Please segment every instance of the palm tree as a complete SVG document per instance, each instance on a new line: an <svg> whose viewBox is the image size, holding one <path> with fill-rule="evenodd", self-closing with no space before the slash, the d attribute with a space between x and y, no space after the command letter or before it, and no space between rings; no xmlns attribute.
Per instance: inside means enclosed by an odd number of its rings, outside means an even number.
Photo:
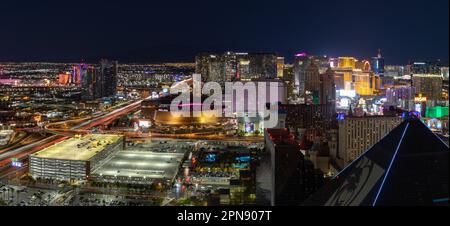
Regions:
<svg viewBox="0 0 450 226"><path fill-rule="evenodd" d="M7 202L2 199L0 199L0 206L6 206L7 204Z"/></svg>
<svg viewBox="0 0 450 226"><path fill-rule="evenodd" d="M8 188L8 192L9 196L11 195L10 192L13 192L12 196L14 197L14 191L16 191L12 188ZM16 193L16 197L17 199L17 195Z"/></svg>

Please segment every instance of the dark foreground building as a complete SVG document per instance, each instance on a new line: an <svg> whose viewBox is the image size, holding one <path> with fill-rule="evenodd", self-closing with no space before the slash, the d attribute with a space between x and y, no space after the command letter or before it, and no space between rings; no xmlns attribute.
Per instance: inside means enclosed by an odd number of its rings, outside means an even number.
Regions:
<svg viewBox="0 0 450 226"><path fill-rule="evenodd" d="M346 168L330 182L306 201L305 205L348 206L422 206L449 205L449 147L433 133L418 119L408 119L401 124Z"/></svg>
<svg viewBox="0 0 450 226"><path fill-rule="evenodd" d="M293 134L287 129L265 129L265 141L266 151L270 152L271 183L270 181L271 199L271 206L292 206L299 205L322 186L324 179L323 174L319 169L315 169L313 163L306 159L300 150L300 145L296 142Z"/></svg>

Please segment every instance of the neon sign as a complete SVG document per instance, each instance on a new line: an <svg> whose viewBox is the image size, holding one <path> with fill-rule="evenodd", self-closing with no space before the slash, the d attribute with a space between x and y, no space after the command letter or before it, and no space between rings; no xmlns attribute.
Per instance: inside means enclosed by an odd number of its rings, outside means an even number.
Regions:
<svg viewBox="0 0 450 226"><path fill-rule="evenodd" d="M11 165L14 167L21 168L23 165L24 164L17 159L19 158L11 158Z"/></svg>
<svg viewBox="0 0 450 226"><path fill-rule="evenodd" d="M423 97L419 96L421 97L416 97L415 100L415 102L426 102L427 101L427 97Z"/></svg>

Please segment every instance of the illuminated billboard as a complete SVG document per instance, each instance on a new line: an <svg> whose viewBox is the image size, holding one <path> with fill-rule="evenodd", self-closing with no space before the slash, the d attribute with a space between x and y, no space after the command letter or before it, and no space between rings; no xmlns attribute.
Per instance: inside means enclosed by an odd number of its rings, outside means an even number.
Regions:
<svg viewBox="0 0 450 226"><path fill-rule="evenodd" d="M348 108L350 105L350 100L346 98L341 99L338 103L338 107L344 108Z"/></svg>
<svg viewBox="0 0 450 226"><path fill-rule="evenodd" d="M139 123L139 127L145 128L149 128L150 126L150 121L144 120L140 120Z"/></svg>
<svg viewBox="0 0 450 226"><path fill-rule="evenodd" d="M422 111L422 104L415 104L415 111L421 113Z"/></svg>
<svg viewBox="0 0 450 226"><path fill-rule="evenodd" d="M356 90L337 90L337 95L341 97L348 97L352 98L356 97Z"/></svg>

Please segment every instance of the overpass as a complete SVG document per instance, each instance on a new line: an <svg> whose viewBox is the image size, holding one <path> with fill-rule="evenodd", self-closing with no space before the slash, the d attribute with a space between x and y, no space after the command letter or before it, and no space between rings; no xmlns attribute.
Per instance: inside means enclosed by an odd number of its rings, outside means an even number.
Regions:
<svg viewBox="0 0 450 226"><path fill-rule="evenodd" d="M52 131L57 134L51 136L23 146L16 148L6 152L0 152L0 170L10 167L11 162L11 158L25 159L30 154L34 153L43 149L58 142L60 142L73 136L78 132L82 132L87 131L92 128L101 125L106 122L110 121L126 114L140 107L142 100L140 100L120 108L108 113L103 113L94 118L90 119L70 128L69 130L65 131ZM69 131L76 131L75 133Z"/></svg>

